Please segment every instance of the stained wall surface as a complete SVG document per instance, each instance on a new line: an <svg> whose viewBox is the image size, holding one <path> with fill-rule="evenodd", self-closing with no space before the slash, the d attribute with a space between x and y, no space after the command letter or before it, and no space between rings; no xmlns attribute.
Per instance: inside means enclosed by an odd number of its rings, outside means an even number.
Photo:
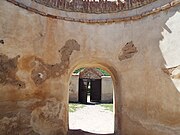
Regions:
<svg viewBox="0 0 180 135"><path fill-rule="evenodd" d="M141 18L113 20L106 23L96 19L108 16L109 19L114 17L114 13L101 16L96 14L90 15L91 21L83 23L83 20L77 21L71 21L56 18L50 15L46 15L36 14L37 10L28 9L22 4L13 4L5 0L1 0L0 3L0 134L5 135L15 135L19 134L34 135L63 135L67 134L68 128L68 110L69 82L71 74L75 68L84 67L100 67L110 72L112 76L114 85L115 113L115 134L120 135L180 135L180 94L179 85L180 79L179 74L180 56L179 58L180 50L179 38L180 32L180 11L179 0L176 0L174 5L170 4L169 8L158 10L154 10ZM168 3L168 0L159 0L154 4L150 4L148 8L155 6L159 6L163 3ZM34 4L28 4L28 0L19 2L26 2L25 5L41 8ZM54 10L49 8L47 11L53 14ZM128 10L126 14L117 14L124 16L129 14ZM82 18L86 18L86 14L82 14ZM44 11L47 8L43 6ZM55 12L60 14L59 10ZM145 11L146 8L141 7ZM139 12L133 12L134 14Z"/></svg>

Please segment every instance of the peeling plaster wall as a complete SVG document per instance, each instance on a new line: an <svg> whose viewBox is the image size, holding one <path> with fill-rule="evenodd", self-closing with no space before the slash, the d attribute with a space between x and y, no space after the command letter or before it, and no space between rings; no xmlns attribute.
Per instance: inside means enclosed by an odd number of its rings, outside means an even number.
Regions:
<svg viewBox="0 0 180 135"><path fill-rule="evenodd" d="M66 134L68 127L68 83L72 72L76 67L95 66L104 68L109 71L112 75L114 83L115 95L115 134L120 135L180 135L180 106L179 77L173 77L165 72L161 69L174 67L180 65L180 60L179 56L180 52L179 46L180 24L180 7L176 6L170 9L146 17L136 21L130 21L105 24L91 24L71 22L44 17L16 6L4 0L0 0L0 52L1 56L5 56L7 60L11 60L19 56L15 65L12 71L13 79L23 82L25 87L19 89L10 83L4 84L0 83L0 134L13 134L46 135ZM136 48L135 53L129 59L120 60L119 56L122 52L124 46L131 41ZM9 74L4 74L6 69L0 73L9 78ZM172 74L180 74L177 68Z"/></svg>

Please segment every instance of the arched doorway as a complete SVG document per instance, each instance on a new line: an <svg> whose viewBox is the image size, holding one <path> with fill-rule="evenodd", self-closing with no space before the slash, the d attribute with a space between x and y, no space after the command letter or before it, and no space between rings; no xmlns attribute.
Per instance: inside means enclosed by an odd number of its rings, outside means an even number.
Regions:
<svg viewBox="0 0 180 135"><path fill-rule="evenodd" d="M78 129L95 134L114 134L114 117L115 109L113 112L115 101L113 104L113 96L111 97L112 99L108 101L112 101L111 103L107 104L101 104L102 100L101 99L103 93L102 86L102 77L104 76L102 72L101 72L95 68L91 68L87 67L89 68L83 68L83 69L79 74L79 79L76 74L77 79L73 81L77 83L77 80L78 80L79 87L75 86L75 87L79 89L75 91L79 93L75 95L79 97L77 99L78 104L86 104L88 103L89 106L84 105L84 109L80 108L83 106L79 105L80 109L76 112L80 113L79 116L78 114L73 112L76 118L79 118L75 121L70 119L73 117L73 114L69 114L69 126L71 130L78 130ZM80 112L84 112L86 116L86 118L83 117L83 113ZM85 119L84 123L82 123L82 119ZM108 71L102 70L106 73ZM77 127L73 126L75 125L79 125ZM71 124L72 120L74 125ZM96 129L91 128L94 126ZM104 119L103 117L104 113L105 114ZM86 125L89 126L87 129ZM109 118L110 115L112 119ZM88 111L89 112L85 112L83 111ZM110 73L108 73L109 75L110 77ZM76 106L78 109L78 105ZM97 111L99 108L99 112ZM101 123L100 121L103 119ZM92 121L92 123L88 122ZM76 123L80 122L79 123L79 124ZM112 80L111 83L113 82ZM94 123L93 121L94 118Z"/></svg>
<svg viewBox="0 0 180 135"><path fill-rule="evenodd" d="M102 91L101 87L102 83L100 82L102 82L101 77L103 76L103 72L102 74L98 69L94 68L84 68L86 69L82 69L84 70L80 72L79 77L79 102L82 103L93 102L97 102L97 103L101 102L101 89Z"/></svg>

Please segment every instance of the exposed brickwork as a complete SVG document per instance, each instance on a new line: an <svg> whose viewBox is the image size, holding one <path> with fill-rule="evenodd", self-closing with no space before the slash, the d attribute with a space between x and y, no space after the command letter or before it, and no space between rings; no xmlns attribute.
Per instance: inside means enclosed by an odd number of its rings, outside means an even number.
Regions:
<svg viewBox="0 0 180 135"><path fill-rule="evenodd" d="M30 122L32 127L35 132L41 135L64 135L66 134L64 130L59 127L61 127L66 123L63 120L63 118L65 114L63 113L65 109L65 105L61 102L57 100L55 99L57 98L50 98L46 100L46 105L42 106L40 106L34 109L31 114L31 120Z"/></svg>
<svg viewBox="0 0 180 135"><path fill-rule="evenodd" d="M65 0L33 0L36 2L44 5L50 7L63 10L70 11L92 13L103 13L114 12L118 12L124 10L128 10L142 6L148 4L152 2L156 1L158 0L116 0L112 1L106 0L101 0L97 1L93 0L73 0L69 1Z"/></svg>
<svg viewBox="0 0 180 135"><path fill-rule="evenodd" d="M121 61L127 59L128 59L134 56L134 54L138 52L137 48L135 47L132 41L130 42L128 42L122 49L121 53L119 55L119 60Z"/></svg>
<svg viewBox="0 0 180 135"><path fill-rule="evenodd" d="M180 5L180 0L174 0L171 2L164 5L160 7L156 8L153 9L134 16L128 16L121 18L105 19L81 19L77 18L77 19L69 17L65 17L53 15L40 11L34 8L30 7L30 5L25 5L14 0L6 0L18 6L28 10L35 13L40 14L40 15L49 17L54 19L58 19L68 21L78 22L85 23L92 23L90 24L99 23L111 23L116 22L131 21L138 20L148 16L152 14L158 13L162 11L164 11L172 7Z"/></svg>

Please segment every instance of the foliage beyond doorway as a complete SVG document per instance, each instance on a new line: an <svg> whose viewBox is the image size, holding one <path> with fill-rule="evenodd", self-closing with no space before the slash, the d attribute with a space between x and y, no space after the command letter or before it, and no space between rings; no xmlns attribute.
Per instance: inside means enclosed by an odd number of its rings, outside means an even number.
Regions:
<svg viewBox="0 0 180 135"><path fill-rule="evenodd" d="M76 103L69 103L69 112L75 112L80 109L84 108L86 106L84 104ZM107 104L99 104L96 106L100 106L104 108L104 110L108 110L112 112L113 112L113 104L111 103Z"/></svg>
<svg viewBox="0 0 180 135"><path fill-rule="evenodd" d="M105 76L110 76L110 74L106 71L100 68L95 68L98 70ZM72 73L78 74L76 73L79 73L84 69L86 68L80 68L76 70Z"/></svg>
<svg viewBox="0 0 180 135"><path fill-rule="evenodd" d="M69 112L74 112L81 108L85 107L85 105L77 103L69 103Z"/></svg>

